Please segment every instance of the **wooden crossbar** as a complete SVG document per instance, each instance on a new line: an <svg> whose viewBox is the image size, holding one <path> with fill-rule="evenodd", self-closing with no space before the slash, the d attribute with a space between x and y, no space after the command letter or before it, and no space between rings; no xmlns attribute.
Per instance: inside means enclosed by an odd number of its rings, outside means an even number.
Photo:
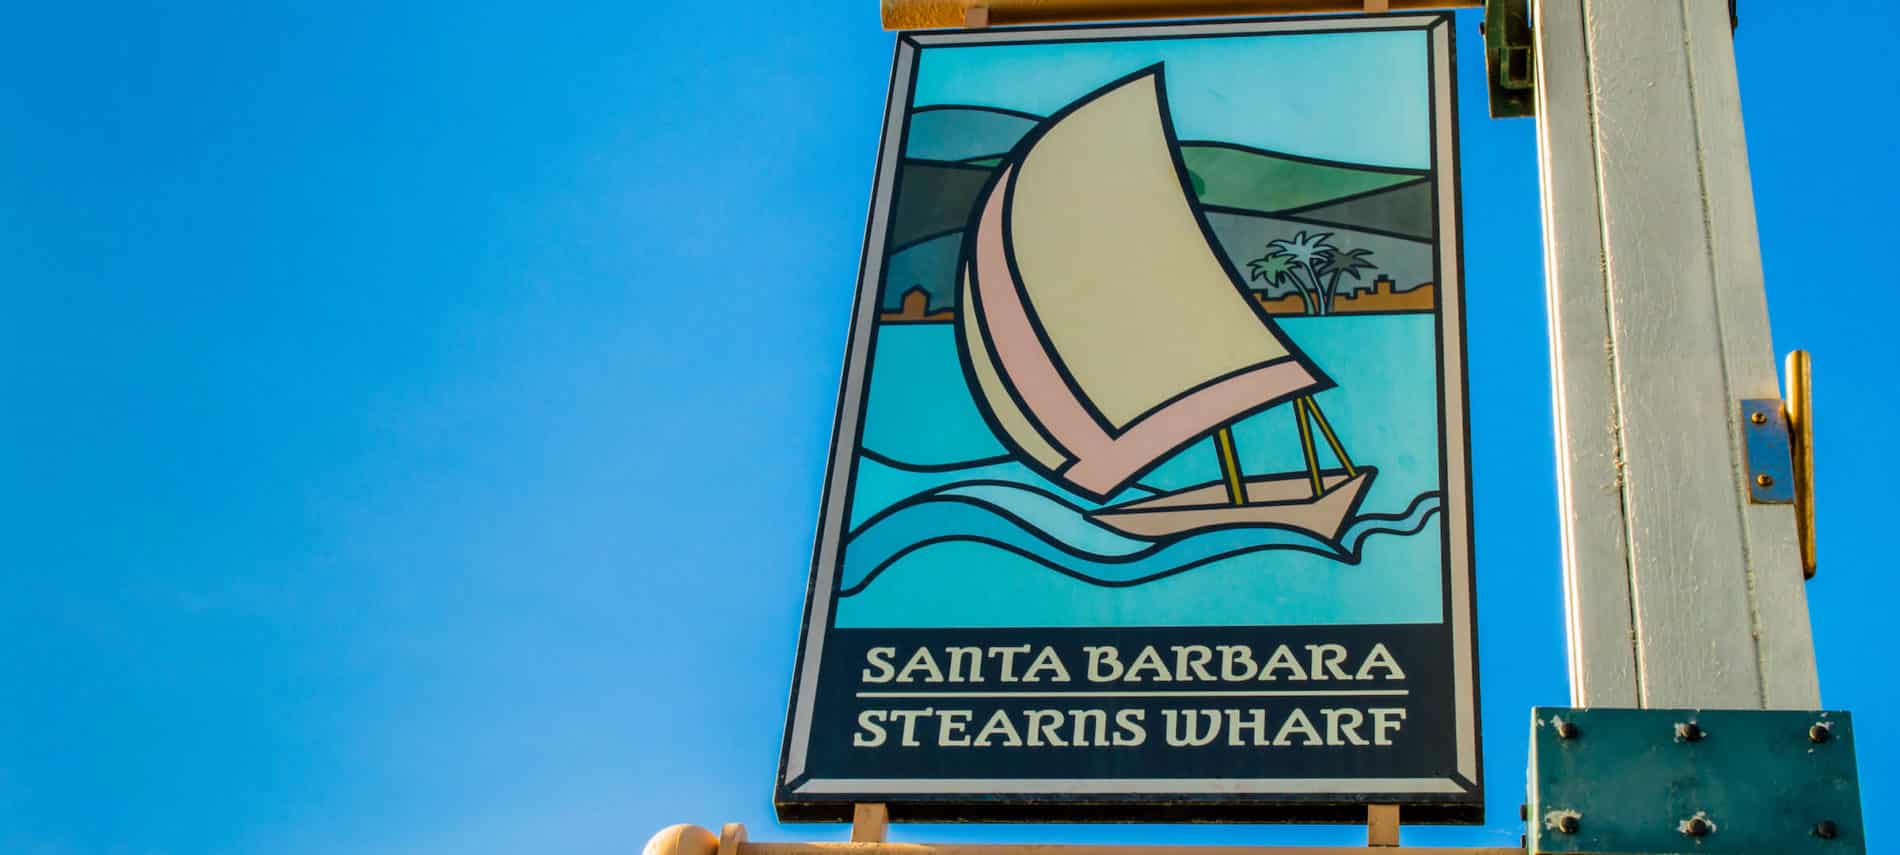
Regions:
<svg viewBox="0 0 1900 855"><path fill-rule="evenodd" d="M1375 851L1390 851L1400 855L1527 855L1522 848L1482 847L1401 847L1375 844L1375 848L1347 846L1208 846L1053 844L936 844L876 842L749 842L741 823L726 824L719 836L693 825L675 825L661 831L647 842L642 855L1367 855ZM868 824L854 823L853 836L883 836L884 826L876 822L883 813L881 804L863 818ZM1392 825L1372 832L1379 835L1370 841L1395 840L1396 817L1391 815ZM1381 810L1368 817L1377 826L1389 819Z"/></svg>
<svg viewBox="0 0 1900 855"><path fill-rule="evenodd" d="M1149 845L1145 846L1026 844L773 843L747 843L740 846L740 855L1099 855L1260 855L1368 855L1373 849L1351 846L1185 846ZM1403 855L1525 855L1524 850L1516 848L1396 847L1390 851Z"/></svg>
<svg viewBox="0 0 1900 855"><path fill-rule="evenodd" d="M971 26L969 10L981 6L981 23L976 26L1071 22L1354 12L1391 12L1483 6L1483 0L881 0L882 23L885 29L929 29Z"/></svg>
<svg viewBox="0 0 1900 855"><path fill-rule="evenodd" d="M1065 844L747 844L739 846L739 855L1364 855L1384 849L1369 849L1363 845L1121 845ZM1408 845L1389 849L1399 855L1524 855L1524 849L1502 849L1498 847L1443 847L1439 845Z"/></svg>

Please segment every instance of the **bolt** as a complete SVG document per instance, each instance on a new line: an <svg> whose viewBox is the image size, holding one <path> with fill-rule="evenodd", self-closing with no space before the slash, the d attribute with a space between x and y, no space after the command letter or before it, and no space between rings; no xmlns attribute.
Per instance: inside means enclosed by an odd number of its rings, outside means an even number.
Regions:
<svg viewBox="0 0 1900 855"><path fill-rule="evenodd" d="M1484 21L1480 21L1478 25L1478 30L1481 36L1486 35L1486 25Z"/></svg>
<svg viewBox="0 0 1900 855"><path fill-rule="evenodd" d="M1707 835L1712 830L1709 823L1703 818L1699 816L1689 820L1684 827L1684 833L1692 837L1702 837Z"/></svg>
<svg viewBox="0 0 1900 855"><path fill-rule="evenodd" d="M1528 821L1528 805L1521 802L1518 813L1521 821Z"/></svg>
<svg viewBox="0 0 1900 855"><path fill-rule="evenodd" d="M1705 734L1696 722L1688 722L1675 725L1675 734L1680 740L1688 742L1697 742L1702 740Z"/></svg>
<svg viewBox="0 0 1900 855"><path fill-rule="evenodd" d="M1823 839L1833 839L1837 837L1838 833L1838 828L1836 823L1831 820L1823 820L1814 826L1814 834Z"/></svg>
<svg viewBox="0 0 1900 855"><path fill-rule="evenodd" d="M1774 480L1772 476L1764 473L1757 475L1755 480L1758 485L1765 488L1774 485Z"/></svg>
<svg viewBox="0 0 1900 855"><path fill-rule="evenodd" d="M1808 729L1808 737L1811 743L1819 744L1829 742L1831 735L1829 728L1820 724L1815 724Z"/></svg>
<svg viewBox="0 0 1900 855"><path fill-rule="evenodd" d="M1558 830L1567 834L1574 834L1578 832L1580 825L1578 818L1573 816L1564 816L1559 819L1558 826Z"/></svg>
<svg viewBox="0 0 1900 855"><path fill-rule="evenodd" d="M1557 725L1556 732L1559 738L1567 740L1576 738L1581 734L1578 728L1574 723L1568 722L1562 722Z"/></svg>
<svg viewBox="0 0 1900 855"><path fill-rule="evenodd" d="M1750 421L1756 425L1764 425L1767 421L1766 413L1756 412L1750 415Z"/></svg>

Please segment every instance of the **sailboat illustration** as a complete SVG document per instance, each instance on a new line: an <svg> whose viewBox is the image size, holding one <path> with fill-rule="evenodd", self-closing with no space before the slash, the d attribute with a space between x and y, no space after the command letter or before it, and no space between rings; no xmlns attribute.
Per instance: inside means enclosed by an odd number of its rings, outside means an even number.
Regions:
<svg viewBox="0 0 1900 855"><path fill-rule="evenodd" d="M1042 121L999 164L966 229L960 265L957 336L966 376L992 428L1023 463L1097 501L1108 501L1169 456L1212 434L1222 477L1218 481L1100 508L1089 518L1130 535L1164 537L1215 527L1253 525L1295 528L1336 544L1377 473L1372 466L1355 466L1312 395L1335 384L1292 343L1248 294L1197 207L1168 112L1162 68L1159 63L1108 84ZM1303 447L1305 471L1250 476L1243 473L1231 427L1243 417L1289 405ZM1315 446L1322 436L1339 465L1322 469Z"/></svg>

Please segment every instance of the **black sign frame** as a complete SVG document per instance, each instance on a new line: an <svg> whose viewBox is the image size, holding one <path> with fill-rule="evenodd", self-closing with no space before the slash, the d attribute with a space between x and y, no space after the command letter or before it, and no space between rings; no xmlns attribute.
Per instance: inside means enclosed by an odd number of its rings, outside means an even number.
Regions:
<svg viewBox="0 0 1900 855"><path fill-rule="evenodd" d="M1483 819L1472 544L1452 18L1448 13L900 33L866 238L775 793L778 817L787 821L845 821L857 803L885 803L896 821L1139 821L1364 822L1366 804L1401 804L1408 823L1481 823ZM1416 30L1428 43L1432 212L1442 525L1442 621L1432 624L869 629L837 627L842 545L865 424L871 358L887 276L885 261L920 55L929 50L981 44L1022 44ZM1041 661L1047 681L1051 655L1073 683L1140 664L1150 682L1185 677L1201 695L1101 698L1027 691L1027 671ZM946 682L952 667L988 667L988 677L949 707L919 691L880 691L920 650ZM1010 718L1016 743L1009 752L972 751L966 744L998 712ZM1194 749L1167 747L1179 722L1219 719L1227 736ZM1305 684L1281 697L1260 689L1259 667L1271 662L1307 675ZM1133 710L1142 742L1135 735L1116 714ZM1385 682L1369 696L1353 677ZM1354 738L1337 739L1342 720L1357 727ZM1012 735L996 733L983 747L998 747ZM888 714L864 728L866 710ZM1073 745L1079 734L1095 741L1086 750ZM1289 733L1286 744L1258 745ZM1263 757L1262 774L1247 773ZM998 682L1013 670L1015 685Z"/></svg>

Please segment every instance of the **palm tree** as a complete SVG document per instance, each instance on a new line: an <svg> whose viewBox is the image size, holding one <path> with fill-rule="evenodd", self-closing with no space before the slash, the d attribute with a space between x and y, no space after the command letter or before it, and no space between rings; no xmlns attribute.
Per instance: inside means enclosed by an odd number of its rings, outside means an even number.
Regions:
<svg viewBox="0 0 1900 855"><path fill-rule="evenodd" d="M1331 293L1321 285L1319 269L1327 264L1338 248L1327 242L1332 233L1309 233L1301 229L1293 239L1276 239L1268 243L1269 256L1286 255L1294 280L1298 282L1304 295L1310 291L1308 302L1310 314L1329 314L1331 310ZM1299 272L1305 272L1308 281L1300 281Z"/></svg>
<svg viewBox="0 0 1900 855"><path fill-rule="evenodd" d="M1293 270L1291 256L1278 252L1271 252L1267 255L1248 261L1249 280L1262 280L1268 284L1262 289L1268 298L1276 299L1290 293L1299 293L1306 312L1311 315L1314 311L1314 303Z"/></svg>
<svg viewBox="0 0 1900 855"><path fill-rule="evenodd" d="M1330 277L1324 292L1324 300L1330 308L1342 275L1350 275L1354 281L1361 281L1361 271L1377 269L1377 265L1365 260L1373 253L1369 250L1357 248L1349 250L1336 250L1325 258L1321 265L1319 272ZM1349 290L1361 290L1349 286Z"/></svg>

